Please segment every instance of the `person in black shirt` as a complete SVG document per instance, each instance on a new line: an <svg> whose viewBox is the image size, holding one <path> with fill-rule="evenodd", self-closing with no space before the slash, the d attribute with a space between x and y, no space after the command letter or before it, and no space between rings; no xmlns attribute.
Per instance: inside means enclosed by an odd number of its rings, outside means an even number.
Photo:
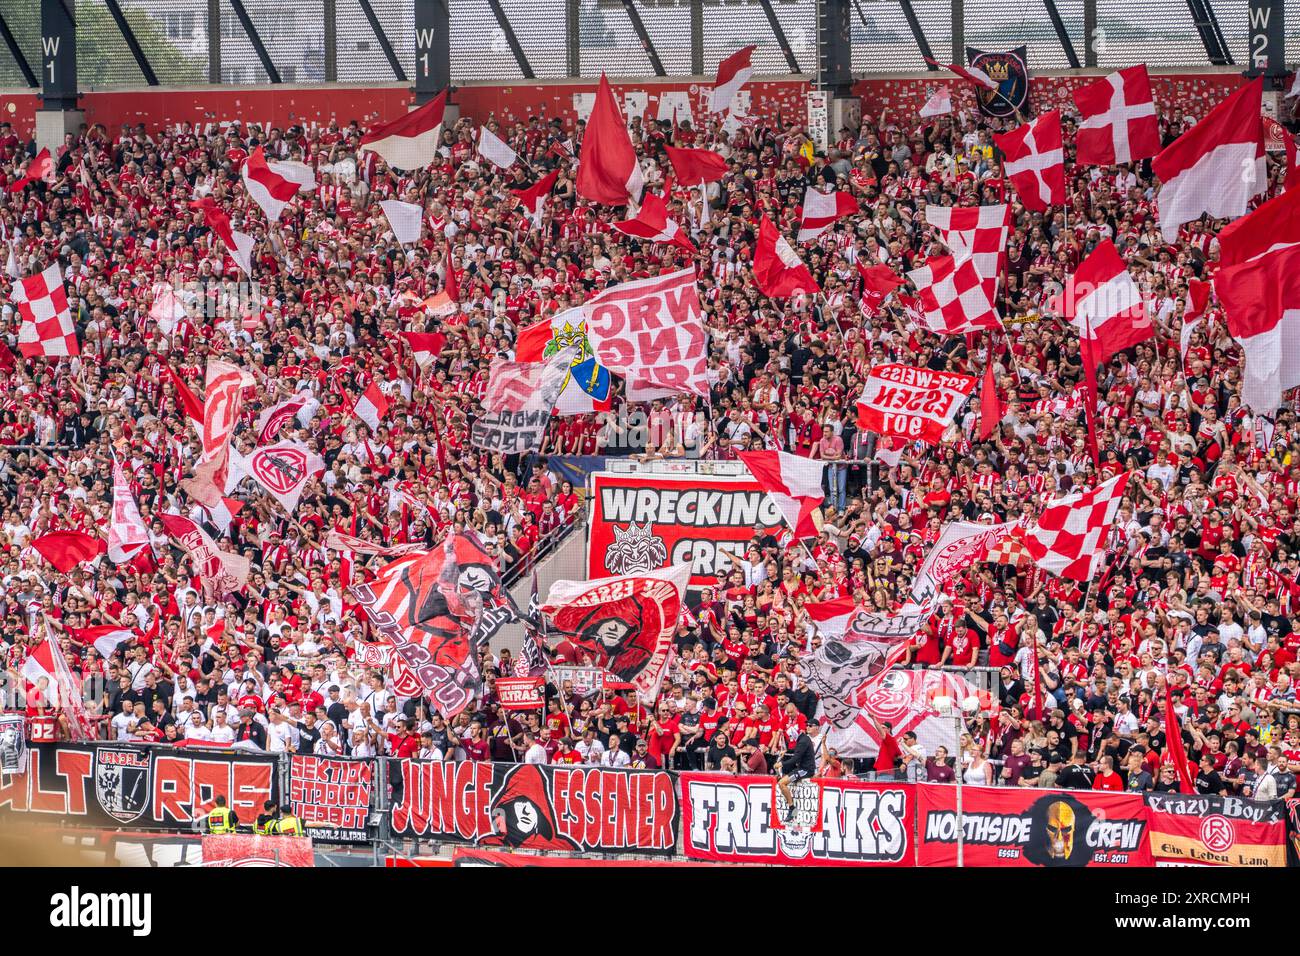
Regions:
<svg viewBox="0 0 1300 956"><path fill-rule="evenodd" d="M1060 772L1057 783L1060 788L1070 789L1092 790L1095 777L1095 770L1086 764L1086 753L1081 749L1074 754L1071 763Z"/></svg>
<svg viewBox="0 0 1300 956"><path fill-rule="evenodd" d="M296 752L302 754L310 754L314 752L314 746L321 737L321 732L314 713L307 713L297 725L299 736L299 742Z"/></svg>
<svg viewBox="0 0 1300 956"><path fill-rule="evenodd" d="M1151 789L1155 792L1180 793L1180 783L1177 776L1176 768L1171 765L1165 765L1160 768L1157 781Z"/></svg>
<svg viewBox="0 0 1300 956"><path fill-rule="evenodd" d="M718 726L705 753L705 769L709 771L735 771L735 763L738 759L736 750L730 745L728 733L724 726ZM729 765L725 761L732 761Z"/></svg>
<svg viewBox="0 0 1300 956"><path fill-rule="evenodd" d="M781 776L778 780L778 785L787 805L785 818L787 822L793 817L795 806L791 785L801 780L812 778L816 771L816 749L812 738L805 729L799 735L793 748L781 757Z"/></svg>
<svg viewBox="0 0 1300 956"><path fill-rule="evenodd" d="M1225 788L1225 783L1221 776L1215 768L1213 759L1208 755L1202 755L1199 765L1199 771L1195 780L1196 789L1198 793L1210 795L1220 795Z"/></svg>

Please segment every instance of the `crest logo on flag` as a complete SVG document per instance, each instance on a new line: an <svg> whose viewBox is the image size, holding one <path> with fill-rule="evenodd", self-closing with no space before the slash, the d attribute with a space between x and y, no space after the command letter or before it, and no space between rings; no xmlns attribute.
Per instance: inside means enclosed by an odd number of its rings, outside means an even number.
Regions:
<svg viewBox="0 0 1300 956"><path fill-rule="evenodd" d="M576 385L598 402L603 402L609 397L610 377L608 370L598 364L593 355L583 324L573 325L567 322L553 331L553 336L543 350L543 359L547 359L570 347L577 349L563 387L567 389L569 378L573 379Z"/></svg>
<svg viewBox="0 0 1300 956"><path fill-rule="evenodd" d="M280 448L270 453L252 456L251 466L258 480L275 493L287 495L296 489L308 470L307 456L302 452L292 448Z"/></svg>
<svg viewBox="0 0 1300 956"><path fill-rule="evenodd" d="M984 52L972 47L965 48L969 66L980 69L999 85L996 91L973 85L981 113L997 117L1013 117L1018 112L1022 115L1028 115L1029 77L1027 67L1027 48L1022 46L1006 52Z"/></svg>
<svg viewBox="0 0 1300 956"><path fill-rule="evenodd" d="M149 804L151 789L150 758L148 752L141 750L111 749L99 749L96 753L95 786L96 797L103 811L120 822L130 822L140 817Z"/></svg>

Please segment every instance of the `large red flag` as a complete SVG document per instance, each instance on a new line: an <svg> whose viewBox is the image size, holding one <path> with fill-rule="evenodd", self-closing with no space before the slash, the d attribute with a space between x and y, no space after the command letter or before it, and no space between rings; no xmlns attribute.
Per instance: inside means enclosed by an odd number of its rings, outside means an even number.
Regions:
<svg viewBox="0 0 1300 956"><path fill-rule="evenodd" d="M1187 794L1197 793L1192 776L1181 733L1181 724L1174 708L1172 695L1166 689L1165 718L1166 746L1169 760L1173 763L1178 775L1180 792Z"/></svg>
<svg viewBox="0 0 1300 956"><path fill-rule="evenodd" d="M760 227L752 268L757 285L764 295L774 298L791 296L798 292L813 294L820 292L815 280L797 254L765 214Z"/></svg>
<svg viewBox="0 0 1300 956"><path fill-rule="evenodd" d="M630 199L639 202L643 186L643 179L636 153L619 107L606 77L602 74L595 97L595 102L583 135L576 187L579 195L592 201L614 206L626 205Z"/></svg>
<svg viewBox="0 0 1300 956"><path fill-rule="evenodd" d="M676 147L665 145L665 149L676 176L681 182L692 185L720 180L729 172L728 162L721 154L708 150Z"/></svg>
<svg viewBox="0 0 1300 956"><path fill-rule="evenodd" d="M990 358L985 370L981 393L980 424L978 435L980 441L986 440L990 436L995 433L1002 416L1001 406L998 393L991 353Z"/></svg>
<svg viewBox="0 0 1300 956"><path fill-rule="evenodd" d="M188 386L186 382L168 365L164 365L163 370L172 382L186 414L191 420L201 425L204 419L203 404Z"/></svg>
<svg viewBox="0 0 1300 956"><path fill-rule="evenodd" d="M68 573L80 563L92 560L106 548L104 540L78 531L53 531L31 541L32 546L61 573Z"/></svg>

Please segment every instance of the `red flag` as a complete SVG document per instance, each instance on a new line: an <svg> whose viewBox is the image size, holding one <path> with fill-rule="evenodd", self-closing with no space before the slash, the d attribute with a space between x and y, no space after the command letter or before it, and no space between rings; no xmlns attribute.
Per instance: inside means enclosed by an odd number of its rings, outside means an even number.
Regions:
<svg viewBox="0 0 1300 956"><path fill-rule="evenodd" d="M994 134L993 139L1004 155L1004 172L1015 187L1025 208L1034 211L1044 211L1051 205L1063 205L1066 200L1065 175L1061 113L1057 110L1045 114L1005 134Z"/></svg>
<svg viewBox="0 0 1300 956"><path fill-rule="evenodd" d="M802 205L800 229L796 237L798 242L805 242L815 238L827 230L838 220L858 212L860 208L856 199L849 192L838 191L826 193L809 185L806 190Z"/></svg>
<svg viewBox="0 0 1300 956"><path fill-rule="evenodd" d="M422 370L435 361L447 343L446 335L439 333L427 333L403 332L399 335L406 343L413 353L417 366Z"/></svg>
<svg viewBox="0 0 1300 956"><path fill-rule="evenodd" d="M360 139L360 149L374 151L381 156L389 166L408 171L420 170L433 162L437 154L446 105L447 93L445 89L426 104L391 121L373 128Z"/></svg>
<svg viewBox="0 0 1300 956"><path fill-rule="evenodd" d="M758 483L777 507L798 539L815 538L821 531L821 515L819 509L825 497L822 487L825 462L779 451L738 452L740 458Z"/></svg>
<svg viewBox="0 0 1300 956"><path fill-rule="evenodd" d="M1284 392L1300 384L1300 353L1295 344L1300 338L1300 245L1290 245L1220 271L1214 278L1214 291L1225 307L1228 330L1241 347L1245 360L1241 390L1242 403L1249 406L1256 415L1270 415L1279 407Z"/></svg>
<svg viewBox="0 0 1300 956"><path fill-rule="evenodd" d="M862 280L861 306L866 313L873 314L893 290L906 284L906 280L894 273L892 269L885 265L865 265L860 260L855 265Z"/></svg>
<svg viewBox="0 0 1300 956"><path fill-rule="evenodd" d="M1140 161L1156 155L1160 150L1160 139L1157 115L1146 66L1141 64L1107 75L1092 84L1074 89L1072 94L1082 118L1076 138L1078 163L1103 166Z"/></svg>
<svg viewBox="0 0 1300 956"><path fill-rule="evenodd" d="M163 371L171 379L186 414L193 421L201 424L203 420L203 403L191 390L182 378L174 371L170 365L163 365Z"/></svg>
<svg viewBox="0 0 1300 956"><path fill-rule="evenodd" d="M990 354L990 360L986 365L981 393L980 424L978 435L978 440L983 441L996 432L1002 416L1001 404L998 394L993 362Z"/></svg>
<svg viewBox="0 0 1300 956"><path fill-rule="evenodd" d="M813 294L820 292L815 280L792 247L765 214L760 227L752 268L757 285L764 295L774 298L789 297L800 291Z"/></svg>
<svg viewBox="0 0 1300 956"><path fill-rule="evenodd" d="M268 165L261 144L251 154L242 169L243 182L249 194L264 212L271 223L277 222L284 207L295 196L301 184L285 177Z"/></svg>
<svg viewBox="0 0 1300 956"><path fill-rule="evenodd" d="M946 69L962 79L995 91L998 89L998 84L981 69L974 67L964 67L954 64L943 64L928 57L924 57L927 63L941 69Z"/></svg>
<svg viewBox="0 0 1300 956"><path fill-rule="evenodd" d="M1180 792L1187 794L1197 793L1195 786L1181 733L1181 724L1175 711L1172 694L1166 688L1165 720L1166 746L1169 760L1173 763L1178 775Z"/></svg>
<svg viewBox="0 0 1300 956"><path fill-rule="evenodd" d="M581 149L576 187L579 195L595 202L615 206L626 205L630 199L639 202L643 187L643 179L638 160L621 111L606 77L602 74L595 97L595 103L585 128Z"/></svg>
<svg viewBox="0 0 1300 956"><path fill-rule="evenodd" d="M1106 551L1106 540L1124 495L1131 472L1124 472L1098 486L1081 493L1068 495L1050 502L1034 524L1023 532L1025 547L1037 565L1048 572L1080 582L1089 581L1103 562Z"/></svg>
<svg viewBox="0 0 1300 956"><path fill-rule="evenodd" d="M697 248L669 215L663 198L648 192L644 197L644 201L636 217L626 221L612 223L615 229L627 235L644 240L670 243L693 253L698 252Z"/></svg>
<svg viewBox="0 0 1300 956"><path fill-rule="evenodd" d="M8 192L16 192L22 189L28 184L40 181L53 182L54 176L54 163L48 148L41 150L29 164L23 175L8 186Z"/></svg>
<svg viewBox="0 0 1300 956"><path fill-rule="evenodd" d="M560 170L556 169L533 185L524 189L511 190L518 198L518 203L525 208L535 227L539 227L546 201L558 178Z"/></svg>
<svg viewBox="0 0 1300 956"><path fill-rule="evenodd" d="M724 177L729 171L728 162L723 156L715 152L703 149L683 148L665 145L665 149L677 179L686 184L693 185L717 181Z"/></svg>
<svg viewBox="0 0 1300 956"><path fill-rule="evenodd" d="M460 274L456 272L453 262L452 245L448 240L446 251L445 278L445 285L444 290L451 301L460 304Z"/></svg>
<svg viewBox="0 0 1300 956"><path fill-rule="evenodd" d="M60 572L67 573L81 563L90 561L105 550L106 545L103 539L75 531L54 531L35 539L30 544Z"/></svg>
<svg viewBox="0 0 1300 956"><path fill-rule="evenodd" d="M716 113L728 113L735 97L753 73L752 57L757 45L749 45L724 59L719 64L715 85L710 94L710 111Z"/></svg>
<svg viewBox="0 0 1300 956"><path fill-rule="evenodd" d="M1280 195L1263 204L1251 213L1228 224L1218 234L1220 249L1220 267L1224 269L1239 264L1285 245L1300 243L1300 188L1290 188Z"/></svg>

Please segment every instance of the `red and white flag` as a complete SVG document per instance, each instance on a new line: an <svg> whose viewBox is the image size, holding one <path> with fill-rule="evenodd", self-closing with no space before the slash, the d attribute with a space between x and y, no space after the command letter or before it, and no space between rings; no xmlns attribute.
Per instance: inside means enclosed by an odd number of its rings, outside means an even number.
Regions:
<svg viewBox="0 0 1300 956"><path fill-rule="evenodd" d="M820 533L821 523L820 507L825 498L822 485L826 462L779 451L748 451L737 454L760 486L772 500L798 539L815 538Z"/></svg>
<svg viewBox="0 0 1300 956"><path fill-rule="evenodd" d="M662 197L652 193L646 193L638 214L633 219L613 223L613 228L629 236L647 241L666 242L684 249L692 253L699 252L696 247L673 219L669 217L667 208Z"/></svg>
<svg viewBox="0 0 1300 956"><path fill-rule="evenodd" d="M946 86L940 88L932 94L921 108L918 115L922 118L929 118L937 116L950 114L954 111L951 88Z"/></svg>
<svg viewBox="0 0 1300 956"><path fill-rule="evenodd" d="M729 171L728 161L720 154L706 149L683 148L665 145L665 149L677 179L681 182L690 185L714 182L723 178Z"/></svg>
<svg viewBox="0 0 1300 956"><path fill-rule="evenodd" d="M60 267L56 262L41 273L15 281L10 295L20 315L21 322L17 342L24 359L38 356L57 357L73 357L79 355L79 346Z"/></svg>
<svg viewBox="0 0 1300 956"><path fill-rule="evenodd" d="M417 365L423 371L435 361L445 347L447 340L445 335L441 333L429 333L403 332L400 335L411 350Z"/></svg>
<svg viewBox="0 0 1300 956"><path fill-rule="evenodd" d="M390 547L372 542L331 529L327 532L323 542L326 548L337 551L380 556L398 556L424 550L423 543L412 543Z"/></svg>
<svg viewBox="0 0 1300 956"><path fill-rule="evenodd" d="M526 211L534 228L540 228L546 202L558 178L560 170L556 169L533 185L524 189L511 190L518 198L518 202Z"/></svg>
<svg viewBox="0 0 1300 956"><path fill-rule="evenodd" d="M1066 199L1063 136L1060 110L1053 110L1005 134L994 134L993 139L1004 155L1004 171L1016 189L1025 208L1034 211L1044 211L1051 205L1064 205Z"/></svg>
<svg viewBox="0 0 1300 956"><path fill-rule="evenodd" d="M1074 89L1073 98L1082 118L1076 135L1077 163L1084 165L1112 165L1140 161L1156 155L1160 150L1160 135L1156 109L1146 66L1140 64L1109 75L1093 83Z"/></svg>
<svg viewBox="0 0 1300 956"><path fill-rule="evenodd" d="M1267 189L1264 131L1261 114L1263 76L1247 83L1218 105L1199 123L1152 159L1152 169L1162 183L1156 201L1160 227L1167 243L1177 241L1179 226L1206 213L1215 218L1245 216L1252 198Z"/></svg>
<svg viewBox="0 0 1300 956"><path fill-rule="evenodd" d="M353 409L353 416L359 419L369 426L372 432L377 430L389 407L389 401L379 387L378 383L372 381L361 396L357 400Z"/></svg>
<svg viewBox="0 0 1300 956"><path fill-rule="evenodd" d="M31 546L59 571L66 574L79 564L93 561L106 547L103 539L78 531L61 531L49 532L31 541Z"/></svg>
<svg viewBox="0 0 1300 956"><path fill-rule="evenodd" d="M181 376L169 365L163 365L163 372L172 383L185 414L195 424L197 428L201 428L204 418L204 404L193 392Z"/></svg>
<svg viewBox="0 0 1300 956"><path fill-rule="evenodd" d="M840 219L857 213L860 208L856 199L849 192L837 191L826 193L809 185L806 190L802 206L802 216L800 229L797 235L797 241L802 243L818 237Z"/></svg>
<svg viewBox="0 0 1300 956"><path fill-rule="evenodd" d="M583 135L576 187L578 195L595 202L613 206L625 205L630 201L639 203L643 187L643 176L621 109L603 72L595 96L595 102Z"/></svg>
<svg viewBox="0 0 1300 956"><path fill-rule="evenodd" d="M310 392L305 391L297 393L279 404L263 410L256 421L257 441L259 445L273 441L282 427L299 413L313 397Z"/></svg>
<svg viewBox="0 0 1300 956"><path fill-rule="evenodd" d="M244 501L223 496L215 507L205 509L212 523L220 532L223 536L228 534L233 519L244 506Z"/></svg>
<svg viewBox="0 0 1300 956"><path fill-rule="evenodd" d="M251 275L251 256L255 243L254 238L250 235L233 229L229 216L216 203L211 196L206 196L203 200L191 203L191 207L202 210L206 224L223 243L231 257L246 275Z"/></svg>
<svg viewBox="0 0 1300 956"><path fill-rule="evenodd" d="M112 514L107 542L107 556L113 564L122 564L129 560L149 543L148 528L143 521L134 498L125 470L115 456L113 462L113 485Z"/></svg>
<svg viewBox="0 0 1300 956"><path fill-rule="evenodd" d="M882 264L876 265L864 265L861 260L855 264L862 281L862 291L860 301L860 306L865 314L869 317L875 314L889 294L906 283L905 279L899 276L888 266Z"/></svg>
<svg viewBox="0 0 1300 956"><path fill-rule="evenodd" d="M61 708L66 718L71 742L84 742L95 739L95 731L85 709L80 683L73 675L62 652L51 635L47 633L44 640L24 659L22 670L23 677L33 685L38 685L43 678L47 683L46 693L52 706Z"/></svg>
<svg viewBox="0 0 1300 956"><path fill-rule="evenodd" d="M55 180L55 163L49 151L46 147L40 151L31 161L22 175L7 187L9 192L18 192L28 184L40 181L53 184Z"/></svg>
<svg viewBox="0 0 1300 956"><path fill-rule="evenodd" d="M381 200L380 205L399 244L406 245L417 243L421 237L423 221L423 208L418 204L393 199Z"/></svg>
<svg viewBox="0 0 1300 956"><path fill-rule="evenodd" d="M872 367L857 405L859 426L880 435L937 444L961 407L973 391L977 380L974 376L931 370L892 363Z"/></svg>
<svg viewBox="0 0 1300 956"><path fill-rule="evenodd" d="M940 238L956 259L973 258L980 274L985 277L1001 275L1011 217L1009 204L992 206L954 207L928 205L925 211L925 221L939 232Z"/></svg>
<svg viewBox="0 0 1300 956"><path fill-rule="evenodd" d="M206 372L203 419L199 431L202 446L200 458L194 467L194 477L181 482L182 487L194 498L206 507L214 507L224 492L229 473L230 453L230 441L242 407L242 392L246 384L253 384L251 377L234 365L218 360L208 360Z"/></svg>
<svg viewBox="0 0 1300 956"><path fill-rule="evenodd" d="M1221 269L1236 265L1285 246L1300 243L1300 189L1290 189L1263 204L1253 212L1225 226L1218 234L1220 253L1219 261Z"/></svg>
<svg viewBox="0 0 1300 956"><path fill-rule="evenodd" d="M993 300L996 282L994 278L981 275L972 256L959 261L950 256L929 258L921 267L908 273L908 277L917 288L924 314L924 325L931 331L942 334L962 334L982 330L1001 330L1002 325Z"/></svg>
<svg viewBox="0 0 1300 956"><path fill-rule="evenodd" d="M260 144L251 153L242 168L242 179L250 196L264 212L271 223L277 222L285 206L293 199L300 187L300 183L285 177L268 165L263 148Z"/></svg>
<svg viewBox="0 0 1300 956"><path fill-rule="evenodd" d="M1078 332L1085 362L1097 368L1115 354L1152 337L1155 332L1153 323L1147 315L1140 291L1111 240L1103 240L1069 278L1061 297L1062 313Z"/></svg>
<svg viewBox="0 0 1300 956"><path fill-rule="evenodd" d="M714 113L729 113L736 96L753 74L752 57L757 45L750 45L740 49L720 62L714 86L710 93L710 111Z"/></svg>
<svg viewBox="0 0 1300 956"><path fill-rule="evenodd" d="M924 57L927 63L941 69L945 69L963 79L991 90L998 90L998 83L982 70L975 67L965 67L954 64L943 64L930 58Z"/></svg>
<svg viewBox="0 0 1300 956"><path fill-rule="evenodd" d="M765 214L761 222L752 267L754 278L761 292L771 298L786 298L800 292L814 294L821 292L817 283L794 249Z"/></svg>
<svg viewBox="0 0 1300 956"><path fill-rule="evenodd" d="M1048 572L1080 582L1088 582L1104 562L1107 537L1123 498L1131 473L1125 472L1087 491L1060 498L1047 505L1037 521L1022 533L1024 546L1035 563Z"/></svg>
<svg viewBox="0 0 1300 956"><path fill-rule="evenodd" d="M66 631L72 640L83 647L93 646L102 657L109 659L120 645L136 636L136 632L132 628L120 625L105 625L80 628L67 627Z"/></svg>
<svg viewBox="0 0 1300 956"><path fill-rule="evenodd" d="M1185 365L1190 345L1191 337L1202 324L1209 304L1212 283L1195 279L1188 279L1189 288L1183 315L1183 324L1180 330L1180 354Z"/></svg>
<svg viewBox="0 0 1300 956"><path fill-rule="evenodd" d="M251 565L250 559L238 554L221 550L205 531L191 520L182 516L159 513L159 517L168 533L188 555L193 569L200 579L205 602L222 599L228 594L242 591L247 581Z"/></svg>
<svg viewBox="0 0 1300 956"><path fill-rule="evenodd" d="M277 500L287 513L293 514L303 490L311 479L323 474L326 466L323 460L306 445L300 442L288 441L257 449L245 458L241 465L242 470Z"/></svg>
<svg viewBox="0 0 1300 956"><path fill-rule="evenodd" d="M486 126L481 126L476 147L479 155L486 159L501 169L509 169L517 160L517 154L513 149L489 130Z"/></svg>
<svg viewBox="0 0 1300 956"><path fill-rule="evenodd" d="M360 149L373 151L383 158L388 166L407 171L422 170L436 159L439 146L448 91L444 90L426 104L390 122L374 127L360 139Z"/></svg>
<svg viewBox="0 0 1300 956"><path fill-rule="evenodd" d="M178 322L184 319L187 313L183 304L175 294L173 287L170 283L165 282L154 285L154 300L150 308L149 316L156 322L159 329L164 335L171 335L175 329Z"/></svg>
<svg viewBox="0 0 1300 956"><path fill-rule="evenodd" d="M1300 245L1289 245L1218 272L1213 281L1215 294L1225 307L1228 330L1241 347L1245 358L1241 396L1243 402L1257 415L1272 415L1281 404L1283 392L1300 385L1300 285Z"/></svg>

